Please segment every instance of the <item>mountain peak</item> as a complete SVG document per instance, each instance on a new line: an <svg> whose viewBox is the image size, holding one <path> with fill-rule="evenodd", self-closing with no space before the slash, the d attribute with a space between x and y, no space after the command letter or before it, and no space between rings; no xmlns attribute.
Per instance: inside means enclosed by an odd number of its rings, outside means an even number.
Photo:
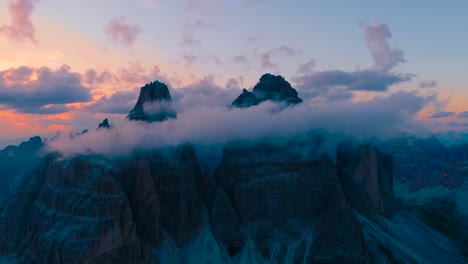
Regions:
<svg viewBox="0 0 468 264"><path fill-rule="evenodd" d="M285 102L289 105L293 105L304 102L299 98L296 90L287 82L283 76L279 75L274 75L267 73L260 77L260 79L251 92L244 89L242 94L232 103L232 106L244 108L260 104L262 102L266 101L281 102Z"/></svg>
<svg viewBox="0 0 468 264"><path fill-rule="evenodd" d="M109 123L109 122L108 118L106 118L98 125L98 129L108 129L112 127Z"/></svg>
<svg viewBox="0 0 468 264"><path fill-rule="evenodd" d="M145 85L141 88L138 100L135 106L131 111L127 117L127 118L131 120L153 122L161 122L166 120L170 118L176 118L176 113L172 110L170 106L172 99L167 85L163 83L158 81L154 81Z"/></svg>

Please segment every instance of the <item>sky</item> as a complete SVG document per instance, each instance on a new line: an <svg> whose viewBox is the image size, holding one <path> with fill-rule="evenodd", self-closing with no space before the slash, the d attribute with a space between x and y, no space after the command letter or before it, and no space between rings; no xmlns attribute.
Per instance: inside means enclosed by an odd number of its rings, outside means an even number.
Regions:
<svg viewBox="0 0 468 264"><path fill-rule="evenodd" d="M113 122L122 122L135 103L140 87L149 81L159 80L168 84L180 111L192 111L196 105L229 105L244 88L251 89L263 73L281 74L297 89L301 98L309 105L335 105L377 100L403 91L425 99L425 103L412 114L432 131L465 131L468 127L468 76L466 72L468 61L468 2L451 0L443 1L372 1L298 0L294 1L272 0L246 0L230 1L208 0L81 0L0 0L0 145L8 144L35 135L49 136L61 131L67 132L94 129L101 120L107 117Z"/></svg>

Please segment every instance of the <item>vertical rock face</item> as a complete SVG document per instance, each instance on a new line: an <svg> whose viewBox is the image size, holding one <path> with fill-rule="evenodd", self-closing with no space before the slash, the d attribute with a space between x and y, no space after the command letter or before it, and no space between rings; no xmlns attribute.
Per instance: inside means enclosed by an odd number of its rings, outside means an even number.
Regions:
<svg viewBox="0 0 468 264"><path fill-rule="evenodd" d="M158 81L147 84L141 88L139 97L137 102L135 106L131 111L127 118L131 120L139 121L156 122L161 122L171 118L176 118L176 113L172 110L171 105L172 100L167 85Z"/></svg>
<svg viewBox="0 0 468 264"><path fill-rule="evenodd" d="M219 187L216 196L211 214L211 226L212 232L218 241L231 255L235 255L243 248L245 244L245 240L244 235L241 230L241 224L237 213L233 207L231 202L222 187Z"/></svg>
<svg viewBox="0 0 468 264"><path fill-rule="evenodd" d="M323 261L341 258L351 263L358 261L362 248L360 228L355 220L342 192L335 170L333 161L326 157L312 161L305 161L286 148L279 148L267 146L258 146L251 148L225 148L222 164L218 172L217 179L233 204L244 230L256 241L260 248L268 251L269 245L278 242L288 243L302 236L307 229L314 229L317 237L310 250L311 254L310 258L316 261ZM213 230L215 236L223 242L223 234Z"/></svg>
<svg viewBox="0 0 468 264"><path fill-rule="evenodd" d="M0 255L16 254L19 263L157 263L152 250L161 246L163 239L171 239L179 246L185 246L197 236L202 226L203 198L200 187L202 177L194 151L190 146L183 146L173 150L165 150L140 153L131 159L121 160L111 160L96 156L81 156L65 159L49 156L42 165L4 206L0 214Z"/></svg>
<svg viewBox="0 0 468 264"><path fill-rule="evenodd" d="M370 145L363 145L356 147L344 142L338 146L337 155L337 171L347 199L351 206L366 216L375 217L378 213L389 217L392 213L393 193L393 178L392 173L393 161L392 157L381 153L374 147Z"/></svg>
<svg viewBox="0 0 468 264"><path fill-rule="evenodd" d="M269 100L275 102L284 102L289 105L293 105L304 102L298 96L297 91L281 76L277 76L269 74L264 74L259 81L254 87L252 93L244 89L242 94L232 103L232 106L244 108L260 104L262 102Z"/></svg>
<svg viewBox="0 0 468 264"><path fill-rule="evenodd" d="M41 158L37 155L43 144L42 140L39 136L35 136L17 146L9 146L2 150L0 150L0 201L7 195L14 191L22 180L26 177L39 165Z"/></svg>
<svg viewBox="0 0 468 264"><path fill-rule="evenodd" d="M46 161L43 166L28 182L6 206L0 219L1 240L3 253L8 253L15 248L22 248L18 260L23 263L84 263L88 262L99 263L115 263L117 257L136 263L140 263L146 261L141 245L137 237L131 209L124 193L119 183L113 178L116 172L108 162L94 157L78 157L60 162L54 160ZM16 220L10 217L16 215Z"/></svg>

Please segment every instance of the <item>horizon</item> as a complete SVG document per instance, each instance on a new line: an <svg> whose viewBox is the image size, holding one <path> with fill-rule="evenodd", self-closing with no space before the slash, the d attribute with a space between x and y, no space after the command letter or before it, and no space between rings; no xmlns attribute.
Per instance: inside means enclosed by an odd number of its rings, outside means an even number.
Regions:
<svg viewBox="0 0 468 264"><path fill-rule="evenodd" d="M468 132L468 108L465 104L468 94L465 88L468 78L463 74L468 52L463 53L466 38L458 33L468 22L462 11L468 4L453 2L451 8L447 3L405 4L403 9L399 1L388 3L361 2L356 4L327 1L297 1L296 5L274 0L245 0L234 3L191 0L172 3L151 0L62 2L33 0L0 0L0 116L0 146L18 143L33 136L50 137L58 132L67 133L93 129L105 118L120 125L136 102L139 88L152 81L158 80L167 84L182 114L197 111L201 107L219 108L230 104L246 87L250 91L262 74L267 73L284 76L298 92L305 103L319 109L340 109L339 105L363 105L404 93L413 98L416 106L401 110L408 116L394 127L401 126L405 132L410 121L423 126L432 134ZM382 118L397 113L398 109L387 108L380 113Z"/></svg>

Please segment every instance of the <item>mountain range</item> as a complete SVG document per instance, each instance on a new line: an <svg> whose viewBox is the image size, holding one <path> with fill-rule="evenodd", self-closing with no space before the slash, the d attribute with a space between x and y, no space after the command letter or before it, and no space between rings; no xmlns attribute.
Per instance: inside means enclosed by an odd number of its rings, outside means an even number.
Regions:
<svg viewBox="0 0 468 264"><path fill-rule="evenodd" d="M0 207L0 263L466 263L468 259L468 190L465 182L468 177L468 143L446 147L436 137L422 138L407 134L384 141L369 141L342 137L330 153L322 150L329 135L313 131L307 135L287 138L279 142L269 138L253 141L233 141L223 145L219 162L211 160L190 142L170 147L147 149L135 149L130 155L114 157L90 153L70 155L47 151L48 141L35 136L17 147L9 146L0 152L0 196L3 201ZM232 108L251 108L268 101L281 105L281 109L295 107L303 102L298 93L283 77L265 73L251 91L244 90L231 104ZM136 104L127 117L130 122L166 122L179 118L173 107L169 88L163 83L156 81L142 87ZM106 118L97 130L115 129Z"/></svg>

